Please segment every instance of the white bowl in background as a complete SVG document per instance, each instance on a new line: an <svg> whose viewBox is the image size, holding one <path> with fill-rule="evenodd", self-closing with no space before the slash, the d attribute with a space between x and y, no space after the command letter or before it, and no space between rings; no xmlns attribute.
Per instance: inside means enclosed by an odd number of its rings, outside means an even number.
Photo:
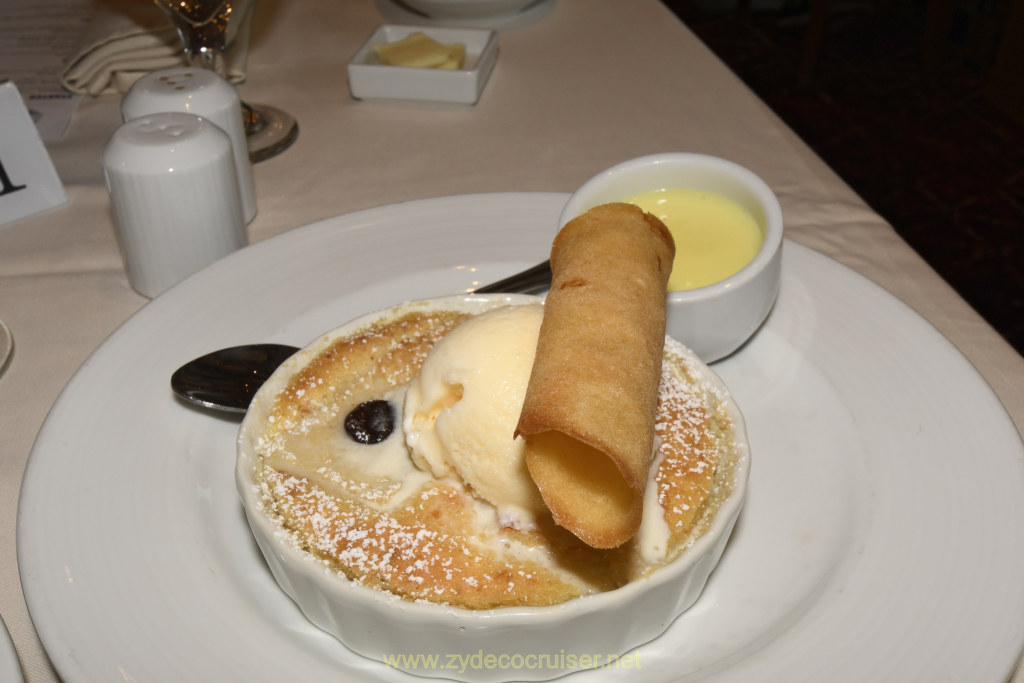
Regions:
<svg viewBox="0 0 1024 683"><path fill-rule="evenodd" d="M762 232L763 240L761 248L750 263L733 275L713 284L694 289L668 292L666 298L667 334L690 348L707 364L730 355L752 336L765 320L776 298L780 284L783 236L783 216L777 197L763 180L748 169L733 162L709 155L679 152L648 155L623 162L601 172L582 185L568 200L559 219L559 228L577 216L600 204L625 201L643 192L666 188L692 188L719 194L738 203L753 215Z"/></svg>
<svg viewBox="0 0 1024 683"><path fill-rule="evenodd" d="M433 19L475 19L488 18L519 13L539 0L399 0L405 5Z"/></svg>

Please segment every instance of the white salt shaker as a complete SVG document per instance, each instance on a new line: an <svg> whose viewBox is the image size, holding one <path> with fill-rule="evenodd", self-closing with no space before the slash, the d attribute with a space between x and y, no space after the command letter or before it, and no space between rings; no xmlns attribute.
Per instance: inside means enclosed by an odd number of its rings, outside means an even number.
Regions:
<svg viewBox="0 0 1024 683"><path fill-rule="evenodd" d="M235 88L225 79L208 69L189 67L174 67L151 72L136 81L123 98L121 104L122 119L126 122L137 117L162 112L187 112L206 118L224 130L231 140L245 222L251 222L257 211L253 174L249 158L240 99Z"/></svg>
<svg viewBox="0 0 1024 683"><path fill-rule="evenodd" d="M206 119L188 113L168 112L135 118L122 125L102 149L102 163L117 233L130 285L143 296L154 297L186 277L246 244L245 223L230 139L224 131Z"/></svg>

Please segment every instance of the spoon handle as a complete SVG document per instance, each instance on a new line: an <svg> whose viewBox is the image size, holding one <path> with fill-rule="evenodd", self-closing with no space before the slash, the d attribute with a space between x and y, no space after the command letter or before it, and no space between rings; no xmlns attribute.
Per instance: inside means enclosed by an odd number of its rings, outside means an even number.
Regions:
<svg viewBox="0 0 1024 683"><path fill-rule="evenodd" d="M545 261L528 269L504 279L474 290L473 293L503 293L514 292L532 294L543 292L550 286L552 274L549 261Z"/></svg>

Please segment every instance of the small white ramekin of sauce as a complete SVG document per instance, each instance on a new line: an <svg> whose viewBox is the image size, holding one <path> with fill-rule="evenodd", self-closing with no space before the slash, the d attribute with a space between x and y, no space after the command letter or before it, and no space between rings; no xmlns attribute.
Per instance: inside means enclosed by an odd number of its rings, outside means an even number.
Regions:
<svg viewBox="0 0 1024 683"><path fill-rule="evenodd" d="M703 360L710 363L730 355L743 345L764 322L777 296L780 281L783 234L782 212L776 196L761 178L736 163L708 155L689 153L667 153L635 158L612 167L589 179L568 200L559 219L559 228L573 218L598 205L613 202L631 202L660 218L672 233L676 243L676 255L666 297L667 333L692 349Z"/></svg>

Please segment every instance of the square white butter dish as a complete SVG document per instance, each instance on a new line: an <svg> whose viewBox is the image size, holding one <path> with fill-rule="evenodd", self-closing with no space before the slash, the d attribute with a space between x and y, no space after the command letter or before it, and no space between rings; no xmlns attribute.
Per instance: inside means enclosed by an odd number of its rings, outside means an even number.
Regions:
<svg viewBox="0 0 1024 683"><path fill-rule="evenodd" d="M476 104L496 62L498 42L497 33L491 30L397 25L386 24L379 27L348 63L347 70L351 94L358 99L383 99ZM398 41L415 32L421 32L441 43L460 43L466 46L465 60L462 69L440 69L381 65L374 50L374 45Z"/></svg>

